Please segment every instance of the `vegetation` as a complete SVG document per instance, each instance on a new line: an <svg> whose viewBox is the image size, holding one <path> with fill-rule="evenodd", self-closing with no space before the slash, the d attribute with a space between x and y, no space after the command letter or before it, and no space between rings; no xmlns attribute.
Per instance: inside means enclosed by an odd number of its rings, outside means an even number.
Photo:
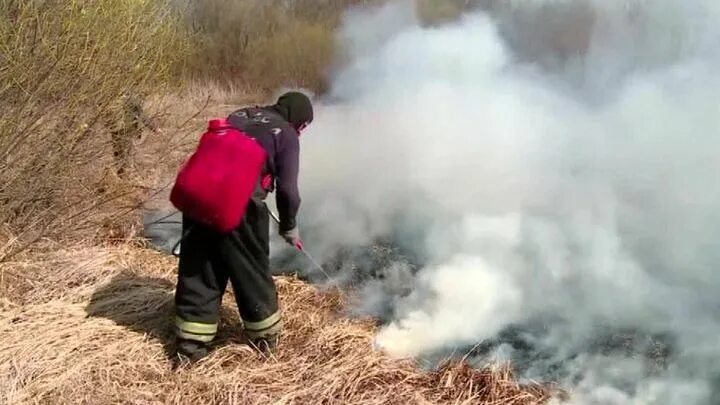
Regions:
<svg viewBox="0 0 720 405"><path fill-rule="evenodd" d="M332 64L335 48L334 31L340 22L342 13L348 6L379 2L366 0L297 0L293 1L273 0L208 0L201 2L192 2L187 11L188 24L193 28L195 56L189 62L189 73L194 79L213 80L226 84L240 83L272 92L280 86L298 87L322 91L327 88L328 69Z"/></svg>
<svg viewBox="0 0 720 405"><path fill-rule="evenodd" d="M537 403L546 400L550 391L538 386L519 387L507 369L474 371L464 364L452 364L434 373L422 373L410 362L395 362L367 348L375 331L371 320L352 321L338 316L344 301L341 292L323 293L293 278L277 278L282 298L287 304L287 335L278 358L265 359L241 344L226 344L196 369L173 371L166 355L169 347L175 259L145 248L142 239L133 236L142 210L153 197L164 194L178 167L195 145L196 137L210 116L222 115L242 103L258 102L280 87L301 87L324 92L338 54L333 35L347 6L382 3L376 0L0 0L0 337L0 402L5 403L466 403ZM139 168L120 178L115 171L111 128L122 115L124 95L138 96L163 131L140 142ZM236 333L239 321L232 308L223 308L220 344L244 342ZM421 17L428 22L456 17L457 8L421 0Z"/></svg>
<svg viewBox="0 0 720 405"><path fill-rule="evenodd" d="M162 1L150 0L119 1L109 0L77 1L51 0L0 0L0 224L31 240L63 234L68 229L97 221L98 209L133 192L133 188L111 189L103 184L104 168L112 165L106 118L111 118L118 99L126 92L141 94L163 91L179 73L178 67L188 49L186 37L177 23L178 18Z"/></svg>
<svg viewBox="0 0 720 405"><path fill-rule="evenodd" d="M59 403L84 404L406 404L505 404L528 405L545 402L554 390L534 384L521 386L505 366L484 370L472 369L464 363L450 363L434 372L421 372L412 361L395 361L370 348L375 330L372 320L352 320L338 315L343 309L346 297L336 290L323 292L294 278L281 276L276 281L285 311L286 332L276 354L268 359L247 346L245 337L236 332L242 328L230 296L226 297L221 316L218 346L214 354L195 366L173 370L167 358L172 342L171 322L173 305L176 259L150 250L124 245L112 249L89 246L76 246L22 260L29 281L15 284L16 289L8 294L12 302L0 301L0 403L13 404ZM0 264L0 271L10 264Z"/></svg>
<svg viewBox="0 0 720 405"><path fill-rule="evenodd" d="M348 6L373 2L368 0L321 1L301 0L208 0L201 2L174 0L141 0L125 1L103 0L0 0L0 223L12 234L30 242L42 237L67 236L78 228L86 234L111 218L137 205L144 189L135 182L118 183L111 173L113 164L110 128L123 112L119 99L125 94L156 97L189 88L224 86L233 89L253 89L254 94L267 94L282 86L306 88L321 92L327 88L327 73L334 55L333 31L341 21L341 13Z"/></svg>
<svg viewBox="0 0 720 405"><path fill-rule="evenodd" d="M422 23L429 25L440 25L455 20L460 17L465 8L470 6L469 1L465 0L416 0L416 8L418 16Z"/></svg>

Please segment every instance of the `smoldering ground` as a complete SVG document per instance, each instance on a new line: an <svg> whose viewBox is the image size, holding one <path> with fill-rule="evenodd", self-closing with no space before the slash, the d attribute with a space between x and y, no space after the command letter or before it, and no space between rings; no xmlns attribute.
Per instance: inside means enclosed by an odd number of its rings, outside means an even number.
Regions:
<svg viewBox="0 0 720 405"><path fill-rule="evenodd" d="M719 217L720 188L714 175L720 167L720 109L717 103L720 7L713 1L544 1L484 2L454 23L426 27L415 20L412 2L393 2L379 9L355 11L348 16L341 40L352 62L335 77L331 103L322 107L317 120L303 140L303 219L309 245L326 261L342 252L359 252L379 239L408 259L381 264L347 253L334 282L355 282L364 300L358 310L388 315L389 321L377 338L378 347L394 355L432 359L452 353L474 355L475 361L512 360L527 378L553 379L571 388L578 403L710 403L720 396L717 386L720 351L715 339L720 331Z"/></svg>
<svg viewBox="0 0 720 405"><path fill-rule="evenodd" d="M393 1L383 7L349 12L339 39L350 62L336 74L331 93L319 107L316 121L303 137L301 179L301 228L308 248L332 273L332 283L353 286L360 294L355 312L380 316L386 323L377 338L377 347L392 355L433 361L448 355L466 356L479 365L498 360L511 360L525 378L557 381L572 391L572 401L584 404L710 404L720 398L720 347L716 342L720 329L720 244L720 185L715 175L720 167L720 105L716 100L720 85L720 6L711 0L603 1L598 0L520 1L480 1L455 22L437 26L420 24L411 1ZM276 264L304 271L308 279L327 282L299 255L276 247Z"/></svg>

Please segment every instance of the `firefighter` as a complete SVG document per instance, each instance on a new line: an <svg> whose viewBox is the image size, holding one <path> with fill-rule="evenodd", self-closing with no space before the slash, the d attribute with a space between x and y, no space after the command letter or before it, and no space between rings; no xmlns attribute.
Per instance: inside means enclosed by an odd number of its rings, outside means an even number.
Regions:
<svg viewBox="0 0 720 405"><path fill-rule="evenodd" d="M276 287L269 268L269 214L264 201L269 193L275 191L280 220L279 233L292 247L301 244L296 218L301 201L298 189L299 152L299 137L301 132L313 119L313 109L309 98L300 92L288 92L281 96L274 105L239 109L227 117L231 124L257 140L268 153L267 161L243 220L239 227L229 234L220 234L186 217L183 218L183 239L179 262L179 277L175 296L176 312L175 325L177 354L180 360L195 361L206 356L217 332L221 301L228 282L232 285L246 335L251 343L262 352L270 352L276 345L283 325Z"/></svg>
<svg viewBox="0 0 720 405"><path fill-rule="evenodd" d="M144 127L154 132L159 132L158 128L154 125L152 121L144 112L142 99L139 95L131 93L125 93L112 103L109 108L109 113L106 117L105 125L107 126L110 132L113 155L115 163L116 174L122 177L126 175L128 171L134 167L134 141L141 139Z"/></svg>

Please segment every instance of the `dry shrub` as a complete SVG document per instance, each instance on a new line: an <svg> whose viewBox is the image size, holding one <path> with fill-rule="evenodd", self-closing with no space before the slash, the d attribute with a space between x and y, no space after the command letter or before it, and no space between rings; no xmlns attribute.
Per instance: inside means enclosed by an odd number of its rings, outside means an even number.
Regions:
<svg viewBox="0 0 720 405"><path fill-rule="evenodd" d="M124 199L123 204L133 204L132 188L108 178L112 163L106 119L118 103L119 97L126 92L143 95L160 89L177 75L178 62L186 50L185 40L176 16L163 1L139 0L132 1L96 0L78 1L0 0L0 224L7 224L24 239L63 234L83 223L99 220L92 215L100 212L99 208Z"/></svg>
<svg viewBox="0 0 720 405"><path fill-rule="evenodd" d="M207 0L193 3L188 8L188 19L195 32L195 56L188 62L193 79L218 81L224 84L240 84L270 92L282 87L302 87L321 92L327 88L327 74L335 53L334 32L341 20L342 13L349 7L380 3L380 0L219 0Z"/></svg>
<svg viewBox="0 0 720 405"><path fill-rule="evenodd" d="M457 20L462 14L466 7L470 6L469 1L465 0L416 0L416 12L421 22L426 25L439 25Z"/></svg>
<svg viewBox="0 0 720 405"><path fill-rule="evenodd" d="M110 250L87 246L58 251L43 257L27 258L36 269L28 274L50 274L49 279L38 279L30 288L23 299L0 301L4 310L0 315L0 402L17 404L34 403L150 403L323 404L534 404L547 400L550 390L539 386L520 386L506 368L475 370L462 363L450 363L433 372L421 372L412 362L391 360L372 348L374 326L370 320L351 320L338 315L345 298L335 290L320 291L291 277L280 277L277 281L287 325L278 352L267 359L251 349L242 335L240 322L230 292L225 298L217 346L212 355L195 366L173 369L168 357L172 350L173 289L175 280L175 259L152 251L125 246Z"/></svg>
<svg viewBox="0 0 720 405"><path fill-rule="evenodd" d="M252 42L248 50L252 58L252 64L246 74L251 78L257 78L260 85L269 89L279 85L312 89L323 92L327 86L325 73L333 58L334 42L331 32L326 27L300 20L286 21L286 29L272 36L261 38Z"/></svg>

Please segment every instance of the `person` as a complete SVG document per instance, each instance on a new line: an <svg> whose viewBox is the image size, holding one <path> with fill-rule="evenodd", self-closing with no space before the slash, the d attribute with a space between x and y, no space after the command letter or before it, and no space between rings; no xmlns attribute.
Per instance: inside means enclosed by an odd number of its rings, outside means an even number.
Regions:
<svg viewBox="0 0 720 405"><path fill-rule="evenodd" d="M217 332L220 305L228 280L231 284L247 337L252 344L262 352L271 352L277 344L283 326L276 288L269 267L269 213L264 201L270 192L275 192L280 221L279 233L291 246L298 246L301 242L296 219L301 202L298 186L299 158L299 139L301 132L313 121L313 109L310 99L300 92L289 92L282 95L273 105L240 109L231 113L228 118L230 124L258 141L267 152L268 158L241 224L229 234L219 234L187 218L183 217L183 239L179 262L179 275L175 298L176 312L175 324L177 355L182 360L194 362L208 355L209 347Z"/></svg>
<svg viewBox="0 0 720 405"><path fill-rule="evenodd" d="M118 176L123 177L134 167L134 141L142 138L143 129L146 128L159 134L159 130L149 117L145 113L143 107L143 100L141 96L127 91L111 103L109 107L109 112L105 117L105 124L108 128L111 136L111 141L116 173Z"/></svg>

